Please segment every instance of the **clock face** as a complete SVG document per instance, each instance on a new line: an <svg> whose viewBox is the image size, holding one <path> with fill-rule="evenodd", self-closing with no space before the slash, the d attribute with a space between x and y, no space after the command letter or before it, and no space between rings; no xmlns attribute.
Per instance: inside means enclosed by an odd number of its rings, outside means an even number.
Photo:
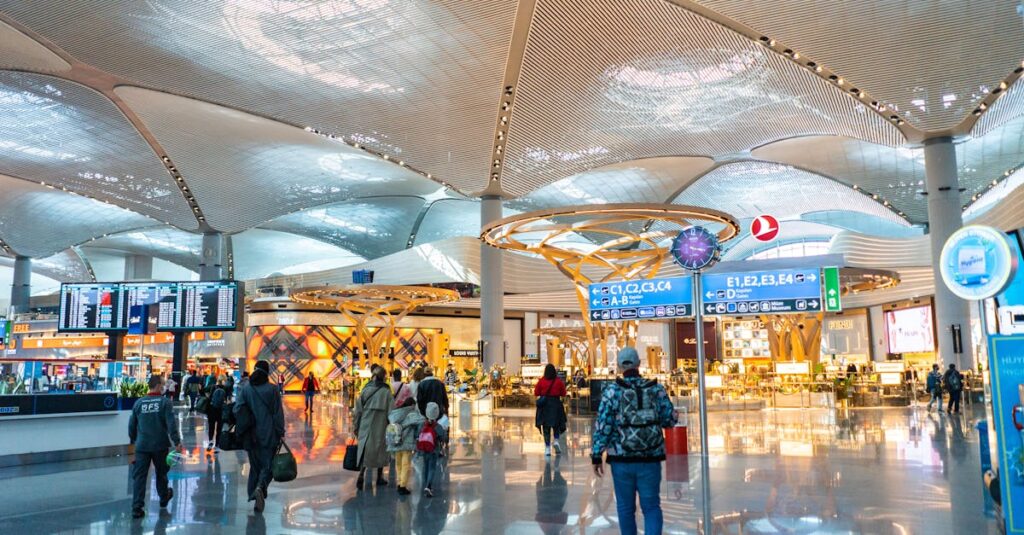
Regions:
<svg viewBox="0 0 1024 535"><path fill-rule="evenodd" d="M718 241L716 236L702 227L691 227L681 232L672 242L671 252L677 263L685 269L698 270L705 268L717 259L720 251Z"/></svg>

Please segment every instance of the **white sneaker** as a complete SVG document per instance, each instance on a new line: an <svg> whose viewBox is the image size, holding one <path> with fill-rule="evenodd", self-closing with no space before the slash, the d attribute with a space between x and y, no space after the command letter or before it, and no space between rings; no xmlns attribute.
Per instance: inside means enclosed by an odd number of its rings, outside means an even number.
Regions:
<svg viewBox="0 0 1024 535"><path fill-rule="evenodd" d="M553 448L555 452L555 453L560 455L562 452L560 445L557 441L553 444Z"/></svg>
<svg viewBox="0 0 1024 535"><path fill-rule="evenodd" d="M551 455L551 447L549 446L545 446L544 454L546 457L550 457Z"/></svg>

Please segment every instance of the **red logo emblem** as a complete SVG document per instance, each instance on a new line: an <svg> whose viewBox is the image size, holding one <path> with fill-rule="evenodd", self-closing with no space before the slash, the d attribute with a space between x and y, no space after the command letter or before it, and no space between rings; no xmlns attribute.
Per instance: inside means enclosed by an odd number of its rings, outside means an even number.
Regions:
<svg viewBox="0 0 1024 535"><path fill-rule="evenodd" d="M764 242L771 241L777 237L780 228L778 220L774 217L770 215L762 215L755 218L751 224L750 229L750 233L758 240Z"/></svg>

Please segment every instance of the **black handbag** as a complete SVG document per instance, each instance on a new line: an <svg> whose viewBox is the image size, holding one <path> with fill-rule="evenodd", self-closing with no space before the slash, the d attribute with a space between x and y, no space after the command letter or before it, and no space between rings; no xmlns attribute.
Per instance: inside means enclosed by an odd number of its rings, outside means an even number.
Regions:
<svg viewBox="0 0 1024 535"><path fill-rule="evenodd" d="M283 439L272 461L272 472L273 480L279 482L287 482L296 479L297 475L297 463L295 457Z"/></svg>
<svg viewBox="0 0 1024 535"><path fill-rule="evenodd" d="M343 461L343 469L350 471L359 471L358 450L358 444L350 444L347 445Z"/></svg>
<svg viewBox="0 0 1024 535"><path fill-rule="evenodd" d="M230 451L242 450L244 447L242 436L236 432L234 425L229 425L221 431L217 439L217 445L221 450Z"/></svg>

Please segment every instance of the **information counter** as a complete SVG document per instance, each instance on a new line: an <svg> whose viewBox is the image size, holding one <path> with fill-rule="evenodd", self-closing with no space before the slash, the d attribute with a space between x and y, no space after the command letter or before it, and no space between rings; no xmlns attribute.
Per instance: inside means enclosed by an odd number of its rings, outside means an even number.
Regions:
<svg viewBox="0 0 1024 535"><path fill-rule="evenodd" d="M113 392L94 393L66 393L15 395L0 396L0 467L74 460L123 454L129 452L128 425L130 411L118 411L118 396Z"/></svg>

